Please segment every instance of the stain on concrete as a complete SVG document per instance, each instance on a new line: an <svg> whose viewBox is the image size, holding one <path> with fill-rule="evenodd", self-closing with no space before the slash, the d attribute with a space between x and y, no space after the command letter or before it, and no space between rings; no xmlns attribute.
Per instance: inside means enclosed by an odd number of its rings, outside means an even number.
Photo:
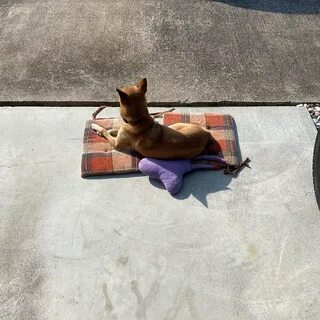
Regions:
<svg viewBox="0 0 320 320"><path fill-rule="evenodd" d="M191 288L189 286L186 290L186 295L189 308L190 315L192 316L192 319L201 319L196 302L195 297L195 291Z"/></svg>
<svg viewBox="0 0 320 320"><path fill-rule="evenodd" d="M255 258L259 255L259 248L255 245L251 243L247 245L247 252L250 258L254 259Z"/></svg>
<svg viewBox="0 0 320 320"><path fill-rule="evenodd" d="M128 262L129 258L126 256L122 256L118 258L117 263L122 265L125 266Z"/></svg>
<svg viewBox="0 0 320 320"><path fill-rule="evenodd" d="M103 283L102 287L104 296L105 298L105 311L106 309L107 313L111 313L113 309L113 305L111 301L108 293L108 289L107 284Z"/></svg>
<svg viewBox="0 0 320 320"><path fill-rule="evenodd" d="M194 319L201 319L201 317L197 306L196 299L195 294L196 296L195 290L192 288L183 284L178 290L174 302L173 300L173 304L169 309L167 313L162 319L163 320L173 320L178 318L179 312L184 305L188 308L190 316Z"/></svg>
<svg viewBox="0 0 320 320"><path fill-rule="evenodd" d="M122 236L121 232L119 231L122 229L113 229L113 232L117 234L118 236Z"/></svg>
<svg viewBox="0 0 320 320"><path fill-rule="evenodd" d="M131 283L131 288L137 299L137 309L135 315L137 320L147 320L147 309L151 302L152 303L158 294L160 290L160 284L156 279L153 283L148 293L145 297L143 297L140 291L138 286L138 282L136 280L132 280Z"/></svg>

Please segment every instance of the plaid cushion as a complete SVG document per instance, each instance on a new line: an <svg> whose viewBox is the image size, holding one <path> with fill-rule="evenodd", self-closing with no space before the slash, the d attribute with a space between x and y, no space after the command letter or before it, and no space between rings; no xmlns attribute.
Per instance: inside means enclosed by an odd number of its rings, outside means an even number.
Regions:
<svg viewBox="0 0 320 320"><path fill-rule="evenodd" d="M117 118L105 118L101 119L91 120L86 121L83 143L83 149L81 169L82 173L82 177L111 174L139 172L138 165L142 156L133 150L126 153L122 152L116 151L105 138L98 136L91 128L91 123L96 123L107 129L118 129L121 124L121 119ZM231 166L237 166L240 162L236 131L235 130L235 121L230 115L207 113L168 113L164 114L163 121L163 125L170 125L177 122L192 123L196 123L209 129L214 139L207 147L204 154L212 154L222 156Z"/></svg>

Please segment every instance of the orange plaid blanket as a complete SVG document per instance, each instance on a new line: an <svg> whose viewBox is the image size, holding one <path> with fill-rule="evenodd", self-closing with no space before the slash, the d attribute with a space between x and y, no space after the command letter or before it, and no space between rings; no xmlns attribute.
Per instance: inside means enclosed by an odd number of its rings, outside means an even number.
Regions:
<svg viewBox="0 0 320 320"><path fill-rule="evenodd" d="M83 151L81 165L81 173L82 177L112 174L139 172L138 165L142 156L132 150L126 153L115 150L106 139L97 135L91 128L91 123L96 123L108 129L118 129L121 124L121 118L103 118L86 121L83 142ZM236 129L234 120L231 115L208 113L165 113L163 117L163 125L170 125L177 122L192 123L196 123L209 129L215 141L208 145L204 154L210 154L217 155L225 159L229 165L235 167L239 166L241 160L238 148Z"/></svg>

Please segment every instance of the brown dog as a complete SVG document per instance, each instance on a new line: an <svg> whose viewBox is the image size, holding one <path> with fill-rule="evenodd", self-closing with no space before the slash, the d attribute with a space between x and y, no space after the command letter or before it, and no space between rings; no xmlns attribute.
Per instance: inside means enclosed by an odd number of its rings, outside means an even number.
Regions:
<svg viewBox="0 0 320 320"><path fill-rule="evenodd" d="M134 149L145 157L149 157L161 159L190 159L200 154L205 148L208 142L211 138L211 134L200 126L196 124L184 123L177 123L168 127L158 124L149 114L145 95L147 91L147 81L144 79L134 86L128 86L121 89L116 89L120 97L120 112L123 122L119 130L108 130L96 124L92 124L92 129L109 141L114 148L120 151L127 149Z"/></svg>

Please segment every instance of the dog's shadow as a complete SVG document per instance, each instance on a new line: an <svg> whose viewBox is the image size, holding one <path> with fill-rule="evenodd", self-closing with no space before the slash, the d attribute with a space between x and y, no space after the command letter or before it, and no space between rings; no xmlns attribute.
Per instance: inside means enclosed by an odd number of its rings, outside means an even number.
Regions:
<svg viewBox="0 0 320 320"><path fill-rule="evenodd" d="M181 190L175 195L172 197L178 200L188 199L192 195L200 202L206 207L208 207L207 195L225 190L231 189L228 186L232 179L232 176L224 174L223 171L203 170L197 170L192 172L185 174L183 178L183 182ZM151 178L149 178L151 184L156 187L161 189L165 189L163 184L158 180Z"/></svg>

